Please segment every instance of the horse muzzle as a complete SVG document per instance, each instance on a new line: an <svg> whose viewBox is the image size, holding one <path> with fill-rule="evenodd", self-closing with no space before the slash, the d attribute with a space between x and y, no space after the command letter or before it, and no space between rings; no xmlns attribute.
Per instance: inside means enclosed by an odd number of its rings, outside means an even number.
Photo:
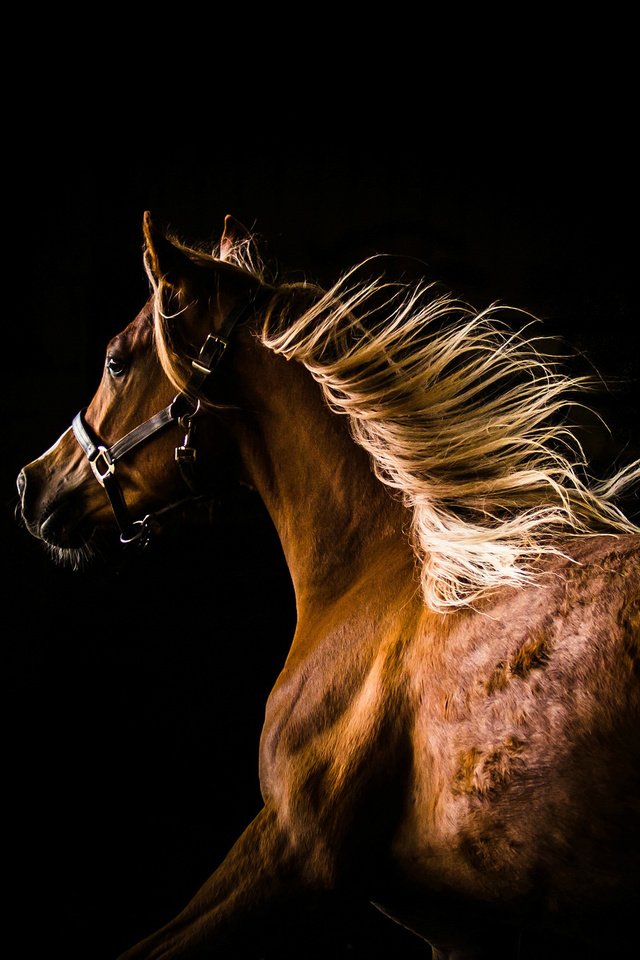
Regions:
<svg viewBox="0 0 640 960"><path fill-rule="evenodd" d="M92 476L83 462L72 433L69 429L42 456L25 466L18 475L16 483L19 500L18 516L26 529L32 536L59 550L72 549L85 546L92 534L100 513L107 514L107 506L98 490L94 491Z"/></svg>

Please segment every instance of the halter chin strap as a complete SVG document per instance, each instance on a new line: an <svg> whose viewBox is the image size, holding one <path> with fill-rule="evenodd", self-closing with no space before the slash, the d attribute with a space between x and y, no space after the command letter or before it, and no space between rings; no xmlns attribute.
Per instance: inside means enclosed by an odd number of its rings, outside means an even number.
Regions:
<svg viewBox="0 0 640 960"><path fill-rule="evenodd" d="M107 494L120 532L120 541L124 544L138 543L144 546L150 541L153 514L148 514L141 520L132 519L116 475L116 466L119 460L169 426L179 424L185 431L183 444L175 447L175 459L186 482L191 490L195 488L193 470L196 458L196 450L193 444L194 420L200 410L200 401L194 401L190 398L199 391L217 368L229 344L229 337L236 327L256 306L256 294L249 301L232 311L225 320L218 334L209 334L192 364L192 371L185 390L176 396L169 405L133 429L109 447L102 443L99 437L88 424L85 418L86 407L77 413L72 422L72 430L90 465L94 475Z"/></svg>

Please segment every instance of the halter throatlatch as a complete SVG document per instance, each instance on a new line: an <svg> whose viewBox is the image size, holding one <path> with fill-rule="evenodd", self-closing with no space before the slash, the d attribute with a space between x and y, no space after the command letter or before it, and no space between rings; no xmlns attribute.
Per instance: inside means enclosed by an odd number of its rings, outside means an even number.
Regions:
<svg viewBox="0 0 640 960"><path fill-rule="evenodd" d="M192 364L192 372L184 391L177 395L169 405L133 429L108 448L85 420L85 407L72 420L72 430L90 465L94 475L107 494L120 532L120 541L124 544L136 543L145 547L150 540L153 515L149 514L138 520L132 519L116 474L117 462L167 427L178 424L184 431L183 443L175 448L174 457L190 490L195 491L194 470L196 451L194 440L194 421L200 410L200 401L192 399L217 368L229 344L229 336L237 325L255 306L255 295L249 301L230 313L218 334L209 334Z"/></svg>

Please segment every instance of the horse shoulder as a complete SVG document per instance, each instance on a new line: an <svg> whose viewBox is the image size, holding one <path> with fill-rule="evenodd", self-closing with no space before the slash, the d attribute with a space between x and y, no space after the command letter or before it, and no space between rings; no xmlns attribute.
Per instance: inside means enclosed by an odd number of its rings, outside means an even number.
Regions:
<svg viewBox="0 0 640 960"><path fill-rule="evenodd" d="M277 809L279 821L295 846L305 851L309 871L334 874L345 863L372 856L371 836L378 850L387 843L403 796L400 784L406 782L410 748L406 718L406 699L399 693L404 687L404 655L423 612L417 582L400 563L396 572L390 563L384 570L385 587L373 586L371 577L364 577L344 596L300 619L290 654L270 696L261 741L261 784L265 801Z"/></svg>

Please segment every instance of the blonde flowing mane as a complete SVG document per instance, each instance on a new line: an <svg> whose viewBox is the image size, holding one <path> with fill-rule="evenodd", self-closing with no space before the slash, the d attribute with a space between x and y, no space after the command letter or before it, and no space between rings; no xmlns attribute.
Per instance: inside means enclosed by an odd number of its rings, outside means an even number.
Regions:
<svg viewBox="0 0 640 960"><path fill-rule="evenodd" d="M568 416L578 404L575 395L588 389L587 379L564 374L557 355L548 351L554 341L530 334L535 319L521 311L497 305L478 311L430 283L390 283L381 275L357 279L383 260L376 258L352 269L327 292L303 283L279 285L258 334L263 346L288 359L302 363L319 384L330 410L348 418L354 440L367 451L378 479L397 494L412 513L411 542L419 561L424 599L431 608L442 612L473 604L500 587L534 583L537 563L544 554L561 553L562 537L640 532L614 502L640 479L640 461L631 464L603 482L590 479L584 454ZM245 243L225 252L224 259L260 275ZM158 338L167 342L161 290L156 289L156 325ZM516 329L506 321L515 315L520 321Z"/></svg>

